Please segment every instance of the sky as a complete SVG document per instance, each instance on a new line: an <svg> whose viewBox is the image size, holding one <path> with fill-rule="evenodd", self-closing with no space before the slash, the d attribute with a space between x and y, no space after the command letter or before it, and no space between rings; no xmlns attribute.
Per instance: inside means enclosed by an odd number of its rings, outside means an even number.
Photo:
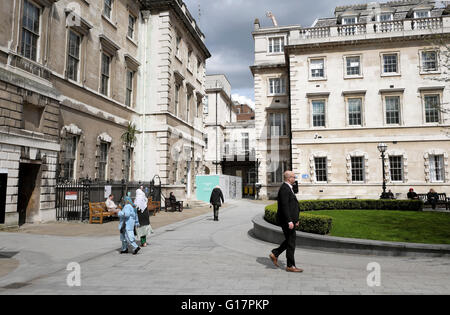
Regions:
<svg viewBox="0 0 450 315"><path fill-rule="evenodd" d="M254 62L254 44L252 34L255 17L260 20L261 27L273 26L271 20L266 17L266 12L271 11L275 16L279 26L294 25L300 25L304 27L310 27L316 18L333 17L335 6L372 2L368 0L269 0L184 0L188 9L196 20L206 37L206 44L212 56L207 62L207 74L225 74L232 85L232 92L233 98L254 107L254 86L253 77L249 68Z"/></svg>

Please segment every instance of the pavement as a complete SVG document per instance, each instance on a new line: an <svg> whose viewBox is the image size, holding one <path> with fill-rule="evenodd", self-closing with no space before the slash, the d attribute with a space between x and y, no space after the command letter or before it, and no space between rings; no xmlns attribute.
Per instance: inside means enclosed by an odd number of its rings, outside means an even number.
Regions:
<svg viewBox="0 0 450 315"><path fill-rule="evenodd" d="M450 294L450 258L424 258L386 257L331 253L297 248L295 255L297 266L303 268L305 272L298 274L289 273L284 270L286 258L280 255L281 268L276 268L268 257L270 250L278 246L255 239L252 235L252 218L264 211L264 203L242 200L229 202L226 208L221 209L218 222L213 222L212 211L157 228L150 238L149 247L142 249L137 256L119 254L120 243L118 235L112 236L62 236L21 233L0 233L0 254L20 262L18 268L4 276L0 276L0 295L29 294L118 294L189 295L238 295L319 294L327 295L354 294ZM75 269L67 268L71 262L79 264L80 286L71 286Z"/></svg>

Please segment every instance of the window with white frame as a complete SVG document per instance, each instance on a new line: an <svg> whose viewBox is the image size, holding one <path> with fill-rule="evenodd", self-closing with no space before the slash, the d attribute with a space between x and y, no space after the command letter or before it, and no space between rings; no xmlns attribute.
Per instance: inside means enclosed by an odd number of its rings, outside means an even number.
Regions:
<svg viewBox="0 0 450 315"><path fill-rule="evenodd" d="M98 178L101 180L106 180L107 173L108 157L108 143L104 142L101 142L100 145L99 167L98 172Z"/></svg>
<svg viewBox="0 0 450 315"><path fill-rule="evenodd" d="M281 162L277 162L276 169L276 170L270 173L270 182L273 183L282 183L284 180L284 174L288 169L288 162L284 161L279 161Z"/></svg>
<svg viewBox="0 0 450 315"><path fill-rule="evenodd" d="M75 179L76 160L77 144L77 136L73 135L68 135L66 138L65 142L64 163L64 177L69 180L71 180Z"/></svg>
<svg viewBox="0 0 450 315"><path fill-rule="evenodd" d="M113 1L115 0L104 0L104 2L103 15L109 19L111 19L111 15L113 7Z"/></svg>
<svg viewBox="0 0 450 315"><path fill-rule="evenodd" d="M187 60L187 65L188 71L189 69L192 73L192 56L193 52L192 49L188 49Z"/></svg>
<svg viewBox="0 0 450 315"><path fill-rule="evenodd" d="M282 53L284 50L284 45L285 45L284 41L285 41L284 37L272 37L268 39L269 43L269 48L268 46L269 53Z"/></svg>
<svg viewBox="0 0 450 315"><path fill-rule="evenodd" d="M403 157L404 156L389 156L390 173L391 181L395 182L399 182L403 181L404 176Z"/></svg>
<svg viewBox="0 0 450 315"><path fill-rule="evenodd" d="M108 96L109 90L110 70L111 57L108 55L104 53L102 53L101 68L101 87L100 91L103 95Z"/></svg>
<svg viewBox="0 0 450 315"><path fill-rule="evenodd" d="M437 51L422 51L421 54L421 59L422 71L425 72L431 72L438 71L438 55Z"/></svg>
<svg viewBox="0 0 450 315"><path fill-rule="evenodd" d="M344 17L342 21L342 24L345 25L357 24L358 22L358 18L355 16L351 16L349 17Z"/></svg>
<svg viewBox="0 0 450 315"><path fill-rule="evenodd" d="M386 114L385 112L386 119L386 124L400 124L400 96L387 96L386 95L385 100Z"/></svg>
<svg viewBox="0 0 450 315"><path fill-rule="evenodd" d="M315 157L314 160L315 172L316 182L327 182L328 178L327 169L327 157Z"/></svg>
<svg viewBox="0 0 450 315"><path fill-rule="evenodd" d="M348 106L348 124L351 126L361 126L362 124L362 98L350 98L347 100Z"/></svg>
<svg viewBox="0 0 450 315"><path fill-rule="evenodd" d="M439 123L440 121L440 96L438 95L425 95L424 97L425 111L425 119L426 123Z"/></svg>
<svg viewBox="0 0 450 315"><path fill-rule="evenodd" d="M393 19L393 14L391 13L382 13L378 15L378 20L379 22L383 22L392 21Z"/></svg>
<svg viewBox="0 0 450 315"><path fill-rule="evenodd" d="M319 58L321 59L311 59L310 62L310 72L311 78L316 79L321 78L325 78L325 59L323 58Z"/></svg>
<svg viewBox="0 0 450 315"><path fill-rule="evenodd" d="M351 157L351 166L352 182L364 182L365 178L365 172L364 157L362 156L358 156L356 157Z"/></svg>
<svg viewBox="0 0 450 315"><path fill-rule="evenodd" d="M287 114L285 113L272 113L270 114L269 115L269 122L270 130L269 128L270 135L271 137L286 136L287 136Z"/></svg>
<svg viewBox="0 0 450 315"><path fill-rule="evenodd" d="M136 19L133 15L129 15L128 33L127 34L129 38L134 39L135 27L136 23Z"/></svg>
<svg viewBox="0 0 450 315"><path fill-rule="evenodd" d="M246 155L249 151L249 133L242 133L242 149Z"/></svg>
<svg viewBox="0 0 450 315"><path fill-rule="evenodd" d="M178 34L176 34L176 46L175 53L178 58L180 55L181 42L182 40L180 35Z"/></svg>
<svg viewBox="0 0 450 315"><path fill-rule="evenodd" d="M126 85L126 100L125 104L130 107L133 103L133 93L134 71L130 70L127 70Z"/></svg>
<svg viewBox="0 0 450 315"><path fill-rule="evenodd" d="M81 36L71 30L69 32L68 47L67 66L66 73L68 78L74 81L78 81L78 76L80 60L80 54Z"/></svg>
<svg viewBox="0 0 450 315"><path fill-rule="evenodd" d="M399 72L399 67L398 56L400 56L396 53L391 53L393 54L383 54L382 57L382 73L385 74L398 74Z"/></svg>
<svg viewBox="0 0 450 315"><path fill-rule="evenodd" d="M36 6L32 3L30 1L24 0L24 3L22 19L21 44L21 55L25 57L37 62L38 44L40 36L40 8Z"/></svg>
<svg viewBox="0 0 450 315"><path fill-rule="evenodd" d="M346 62L346 75L349 76L360 76L361 74L361 57L359 56L349 56L345 58Z"/></svg>
<svg viewBox="0 0 450 315"><path fill-rule="evenodd" d="M312 103L312 117L313 127L325 127L326 120L325 119L325 100L313 100Z"/></svg>
<svg viewBox="0 0 450 315"><path fill-rule="evenodd" d="M286 94L286 87L285 78L272 78L270 79L269 80L269 95L282 95Z"/></svg>
<svg viewBox="0 0 450 315"><path fill-rule="evenodd" d="M430 155L429 159L430 165L430 172L431 182L443 182L445 179L444 159L444 155Z"/></svg>
<svg viewBox="0 0 450 315"><path fill-rule="evenodd" d="M430 16L430 11L428 10L418 10L414 12L414 18L429 18Z"/></svg>

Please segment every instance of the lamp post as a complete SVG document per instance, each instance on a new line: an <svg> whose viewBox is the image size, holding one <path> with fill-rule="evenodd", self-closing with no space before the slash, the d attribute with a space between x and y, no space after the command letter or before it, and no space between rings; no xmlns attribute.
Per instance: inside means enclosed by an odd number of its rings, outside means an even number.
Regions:
<svg viewBox="0 0 450 315"><path fill-rule="evenodd" d="M381 154L382 162L382 166L383 184L383 191L380 198L383 199L389 199L386 192L386 188L385 171L385 153L387 150L387 145L384 143L379 143L377 147Z"/></svg>

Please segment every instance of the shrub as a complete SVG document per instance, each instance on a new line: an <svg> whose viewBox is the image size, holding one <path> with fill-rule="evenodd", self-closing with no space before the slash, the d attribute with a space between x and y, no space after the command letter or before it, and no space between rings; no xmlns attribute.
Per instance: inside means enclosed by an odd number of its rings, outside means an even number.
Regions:
<svg viewBox="0 0 450 315"><path fill-rule="evenodd" d="M331 231L332 223L332 218L328 216L310 214L308 213L300 213L299 220L299 226L297 230L308 233L319 234L323 235L327 234ZM278 225L277 218L277 204L273 204L266 207L265 212L265 219L270 223Z"/></svg>

